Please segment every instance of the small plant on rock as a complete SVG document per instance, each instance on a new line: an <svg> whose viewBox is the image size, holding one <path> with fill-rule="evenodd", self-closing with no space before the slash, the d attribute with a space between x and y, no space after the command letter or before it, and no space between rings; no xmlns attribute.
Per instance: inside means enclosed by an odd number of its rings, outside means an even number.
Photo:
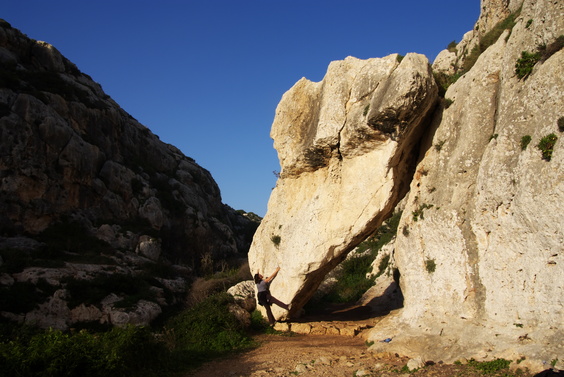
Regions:
<svg viewBox="0 0 564 377"><path fill-rule="evenodd" d="M521 150L525 150L527 147L531 140L531 136L530 135L526 135L521 138Z"/></svg>
<svg viewBox="0 0 564 377"><path fill-rule="evenodd" d="M492 374L509 368L510 363L511 365L511 360L500 359L496 359L491 361L478 362L473 359L471 359L468 364L476 369L481 371L486 374Z"/></svg>
<svg viewBox="0 0 564 377"><path fill-rule="evenodd" d="M434 259L427 259L425 263L425 266L428 273L432 273L435 272L436 268L436 263Z"/></svg>
<svg viewBox="0 0 564 377"><path fill-rule="evenodd" d="M564 117L560 117L557 122L558 128L560 132L564 132Z"/></svg>
<svg viewBox="0 0 564 377"><path fill-rule="evenodd" d="M445 140L442 140L440 141L436 144L434 146L436 150L437 151L441 151L442 148L445 143Z"/></svg>
<svg viewBox="0 0 564 377"><path fill-rule="evenodd" d="M529 76L532 71L535 64L539 61L541 57L539 53L531 53L526 51L522 51L521 56L517 61L515 67L515 73L519 79L524 79Z"/></svg>
<svg viewBox="0 0 564 377"><path fill-rule="evenodd" d="M278 235L272 235L271 240L276 247L278 247L279 246L281 241L281 237Z"/></svg>
<svg viewBox="0 0 564 377"><path fill-rule="evenodd" d="M541 150L542 154L544 160L549 161L551 160L552 155L554 148L554 146L558 138L557 137L554 133L552 133L542 138L537 146L537 148Z"/></svg>
<svg viewBox="0 0 564 377"><path fill-rule="evenodd" d="M431 208L434 206L431 204L421 204L419 208L416 210L412 212L413 216L413 221L418 221L419 219L423 220L424 218L424 210L426 209Z"/></svg>

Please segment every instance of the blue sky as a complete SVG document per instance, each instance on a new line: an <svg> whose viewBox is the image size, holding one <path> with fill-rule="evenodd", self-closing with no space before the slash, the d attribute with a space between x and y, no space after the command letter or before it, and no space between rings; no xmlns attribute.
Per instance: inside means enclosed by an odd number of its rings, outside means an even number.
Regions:
<svg viewBox="0 0 564 377"><path fill-rule="evenodd" d="M453 40L460 41L464 33L472 29L479 15L481 0L397 0L393 1L341 0L176 0L99 0L95 1L77 0L12 0L0 5L0 17L30 37L50 43L99 84L126 111L166 142L174 145L211 173L221 189L223 202L236 209L242 209L264 216L271 191L276 181L275 173L281 169L269 135L276 107L283 93L303 76L315 82L322 79L330 62L352 56L363 59L398 53L419 52L431 60Z"/></svg>

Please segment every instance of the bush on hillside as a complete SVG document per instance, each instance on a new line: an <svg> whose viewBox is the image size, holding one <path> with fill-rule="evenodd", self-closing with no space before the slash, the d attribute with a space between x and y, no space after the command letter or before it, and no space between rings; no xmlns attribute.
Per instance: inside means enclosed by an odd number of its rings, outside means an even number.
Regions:
<svg viewBox="0 0 564 377"><path fill-rule="evenodd" d="M177 357L187 360L192 364L196 364L202 361L222 354L231 351L249 347L252 343L241 324L228 309L228 305L235 302L233 297L226 293L220 293L212 296L170 320L165 327L169 343Z"/></svg>
<svg viewBox="0 0 564 377"><path fill-rule="evenodd" d="M123 328L115 328L105 333L92 334L84 330L73 334L64 333L58 330L39 331L30 331L28 327L9 332L5 331L0 336L0 376L72 376L76 375L89 376L155 376L160 375L165 366L166 351L162 343L158 342L153 335L147 328L130 326Z"/></svg>

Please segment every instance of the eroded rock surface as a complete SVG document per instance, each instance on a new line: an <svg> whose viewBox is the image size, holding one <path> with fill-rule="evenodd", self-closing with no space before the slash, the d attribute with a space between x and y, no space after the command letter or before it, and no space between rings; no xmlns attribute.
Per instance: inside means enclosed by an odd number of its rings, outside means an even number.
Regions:
<svg viewBox="0 0 564 377"><path fill-rule="evenodd" d="M284 302L291 303L290 316L296 315L315 291L325 274L345 258L348 252L374 230L393 209L397 202L406 191L414 161L414 151L427 117L437 102L437 90L428 61L423 55L409 54L402 60L393 55L380 59L361 60L350 57L345 60L331 63L324 79L317 83L302 79L284 95L277 109L271 133L280 159L282 170L269 202L268 212L256 233L249 255L251 271L269 275L278 265L282 268L271 286L272 295ZM282 317L289 314L275 308L275 316Z"/></svg>
<svg viewBox="0 0 564 377"><path fill-rule="evenodd" d="M397 68L391 57L360 64L379 68L352 69L353 59L332 63L324 80L318 84L302 80L282 98L271 132L282 163L281 177L271 196L268 212L253 242L250 259L252 269L268 274L278 265L283 269L272 285L273 295L293 305L289 316L296 314L330 268L336 265L356 243L387 216L405 189L400 182L412 181L390 260L399 273L404 307L394 311L368 333L375 352L393 352L413 358L450 362L463 358L520 360L521 366L537 372L552 362L562 361L564 264L564 239L562 207L564 200L564 129L564 54L561 37L564 33L564 3L560 1L483 1L481 16L474 30L466 34L455 51L441 53L432 67L439 73L462 76L448 88L440 106L433 109L430 125L422 139L419 159L414 174L410 174L408 153L414 151L417 133L427 105L411 105L415 113L399 118L400 111L386 111L414 95L396 95L399 85L392 79L406 61L415 62L416 56L407 56ZM520 77L515 72L523 51L540 56L530 67L530 73ZM514 18L497 38L489 33L508 15ZM401 72L407 83L425 72L421 64L418 69ZM431 89L416 90L417 85L405 85L408 93L431 93ZM468 56L473 50L481 53L472 67ZM555 145L543 148L541 141L550 135ZM413 125L402 128L402 120L415 117ZM390 92L390 102L379 102ZM431 95L429 109L436 99Z"/></svg>
<svg viewBox="0 0 564 377"><path fill-rule="evenodd" d="M376 343L375 347L407 355L421 354L425 358L454 361L459 357L520 359L524 357L533 369L561 358L564 316L564 239L562 206L564 202L564 150L558 122L564 116L564 51L560 50L543 61L537 62L528 78L516 77L515 68L522 51L535 52L539 45L549 45L564 32L564 2L526 0L511 32L507 31L481 55L471 70L448 88L445 97L453 103L434 117L434 132L426 142L428 150L417 168L400 224L395 247L395 261L401 273L401 286L404 297L404 308L380 323L370 336L372 340L393 337L391 344ZM542 138L551 134L557 137L550 161L545 160L538 146Z"/></svg>
<svg viewBox="0 0 564 377"><path fill-rule="evenodd" d="M204 257L212 271L221 261L245 258L256 224L222 202L219 188L210 173L173 146L164 143L146 127L138 122L103 92L102 88L48 43L32 40L0 19L0 296L0 316L62 329L81 321L96 321L114 324L145 323L155 318L163 307L174 304L186 294L189 271L197 270ZM100 297L82 297L83 301L98 300L96 304L82 308L69 291L69 280L77 284L93 284L93 280L119 274L127 276L134 289L136 275L143 276L148 268L153 268L149 275L162 280L144 293L154 301L132 303L130 312L101 309ZM27 289L26 300L20 300L12 294L23 286ZM106 294L128 295L113 287ZM180 289L167 285L178 278ZM30 281L25 275L44 276ZM106 271L91 270L103 264ZM47 286L32 287L46 280Z"/></svg>

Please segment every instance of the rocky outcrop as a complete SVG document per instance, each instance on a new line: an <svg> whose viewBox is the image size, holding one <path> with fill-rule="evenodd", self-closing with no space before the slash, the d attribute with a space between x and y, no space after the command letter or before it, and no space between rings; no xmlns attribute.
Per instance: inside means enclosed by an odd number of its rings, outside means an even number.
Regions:
<svg viewBox="0 0 564 377"><path fill-rule="evenodd" d="M3 281L13 281L12 274L32 266L43 266L50 260L64 270L66 263L79 261L85 265L92 263L110 265L109 270L117 271L116 266L127 266L127 273L141 274L148 265L169 268L171 264L189 266L197 275L202 258L211 264L245 257L257 224L222 203L220 191L211 174L172 145L165 144L147 128L136 121L103 92L101 87L47 43L32 40L0 19L0 237L0 244L8 245L1 249L0 271ZM22 239L38 241L31 247L23 247ZM65 283L53 280L51 285L64 289ZM11 285L0 287L5 295ZM186 267L177 266L172 269L186 271ZM168 274L156 277L169 279ZM156 290L167 286L154 286Z"/></svg>
<svg viewBox="0 0 564 377"><path fill-rule="evenodd" d="M406 193L415 160L413 154L428 116L437 101L437 89L427 60L423 55L409 54L402 60L397 54L380 59L360 60L352 57L331 64L322 82L315 83L302 79L284 95L277 109L271 133L282 167L279 180L270 197L267 214L256 233L249 254L251 272L269 274L278 266L282 268L271 286L272 294L281 301L291 303L290 314L275 308L275 316L295 316L313 294L325 275L346 257L347 253L371 233L392 211L399 199Z"/></svg>
<svg viewBox="0 0 564 377"><path fill-rule="evenodd" d="M395 247L395 260L401 272L401 286L405 301L403 310L385 320L372 335L373 340L394 335L394 342L383 347L404 354L422 354L426 357L453 361L458 357L502 357L513 360L525 357L534 365L561 358L564 318L562 293L564 278L564 239L562 209L564 198L564 150L560 141L564 111L563 49L534 65L529 76L518 78L514 68L523 51L536 52L539 45L549 45L564 32L564 3L549 1L525 1L513 29L506 32L479 57L472 69L450 86L444 96L453 104L435 114L433 131L426 142L426 153L417 168L400 226ZM549 162L544 158L538 143L550 133L558 137ZM493 15L482 15L481 20Z"/></svg>
<svg viewBox="0 0 564 377"><path fill-rule="evenodd" d="M282 164L282 173L270 200L267 214L255 237L249 257L252 269L267 273L278 265L283 267L271 286L274 296L291 304L290 317L297 312L326 274L367 233L373 231L405 191L395 183L411 181L391 260L398 273L404 308L392 312L370 332L374 352L396 352L409 357L452 362L459 358L523 360L520 365L535 371L554 360L562 360L564 259L562 205L564 201L563 170L564 93L562 36L564 32L564 3L557 1L484 1L476 29L466 35L455 51L443 51L434 64L435 74L446 75L452 83L438 107L434 108L435 99L430 95L431 120L421 140L398 137L394 132L403 124L399 118L387 117L385 109L414 96L393 97L400 85L388 85L380 80L383 70L341 70L337 81L330 74L339 66L347 66L352 60L332 63L323 82L315 84L302 79L281 100L271 132ZM400 175L392 166L398 155L405 157L417 147L420 140L419 160L414 174L406 167ZM393 101L379 109L377 95L355 96L380 81L375 92L391 90ZM423 64L402 73L407 81L426 70ZM423 108L414 107L413 117L425 118ZM355 110L359 98L367 112ZM523 51L535 57L531 60L523 60ZM409 56L398 67L390 69L392 78ZM511 22L498 24L508 15ZM382 122L371 121L377 113Z"/></svg>

